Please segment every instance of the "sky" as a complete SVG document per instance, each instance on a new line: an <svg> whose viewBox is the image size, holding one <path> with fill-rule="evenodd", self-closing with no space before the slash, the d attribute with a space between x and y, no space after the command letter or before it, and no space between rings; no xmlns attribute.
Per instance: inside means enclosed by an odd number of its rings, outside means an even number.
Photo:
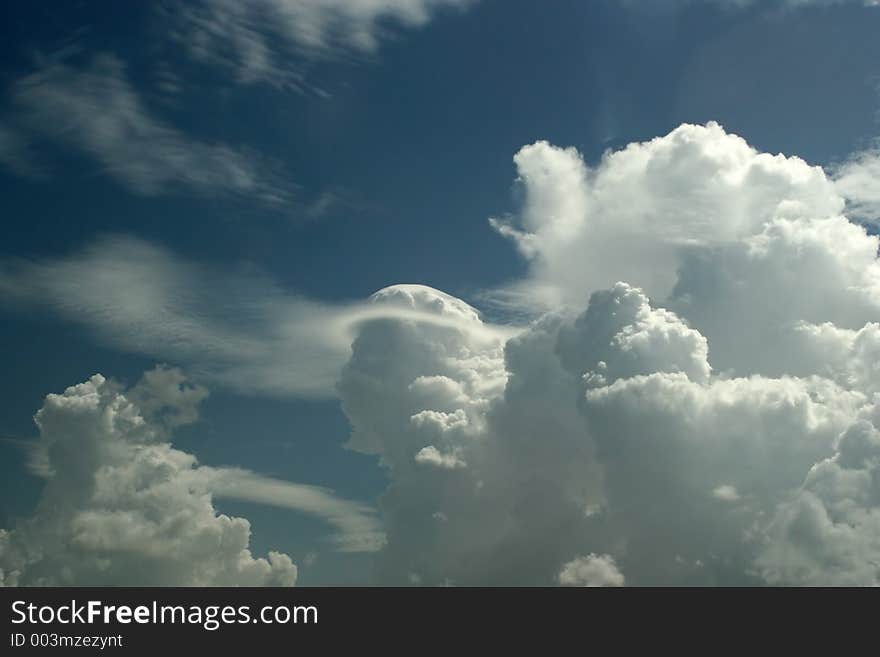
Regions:
<svg viewBox="0 0 880 657"><path fill-rule="evenodd" d="M7 3L0 26L0 193L4 195L0 277L0 583L176 585L864 585L880 583L880 265L877 261L880 208L880 6L870 0L287 0L121 3Z"/></svg>

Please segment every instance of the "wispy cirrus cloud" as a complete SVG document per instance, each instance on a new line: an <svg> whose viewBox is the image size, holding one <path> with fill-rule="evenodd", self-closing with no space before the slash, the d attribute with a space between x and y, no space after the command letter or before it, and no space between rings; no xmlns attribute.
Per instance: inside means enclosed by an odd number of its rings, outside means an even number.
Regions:
<svg viewBox="0 0 880 657"><path fill-rule="evenodd" d="M263 82L302 88L305 83L304 66L310 61L333 59L352 54L369 54L376 51L381 41L392 36L395 28L417 28L426 24L441 9L463 9L476 0L260 0L244 3L231 0L198 0L173 19L179 24L175 34L192 56L201 61L232 70L237 80L244 83Z"/></svg>
<svg viewBox="0 0 880 657"><path fill-rule="evenodd" d="M281 167L249 150L220 142L212 143L194 138L175 128L152 111L129 79L123 62L113 54L99 52L80 64L71 64L69 55L45 58L36 70L14 82L10 89L10 105L5 127L0 127L0 163L17 174L33 175L46 169L37 167L34 155L37 146L47 143L68 148L96 162L102 172L137 195L148 196L183 190L195 193L247 197L275 207L293 199L294 185L287 181Z"/></svg>
<svg viewBox="0 0 880 657"><path fill-rule="evenodd" d="M0 302L39 306L90 329L99 340L120 349L182 364L193 374L238 390L313 398L331 398L359 324L370 319L393 317L431 324L459 325L462 311L438 315L418 306L419 288L398 294L378 293L371 300L329 304L313 300L286 291L269 278L244 267L223 270L182 259L166 249L135 238L118 236L101 239L80 253L61 258L30 261L15 258L0 262ZM492 341L510 330L482 324L478 338ZM458 300L449 302L450 308L457 308ZM467 330L473 332L472 322L465 323Z"/></svg>
<svg viewBox="0 0 880 657"><path fill-rule="evenodd" d="M40 164L27 139L17 130L11 126L0 123L0 166L5 168L22 177L38 179L46 177L46 172Z"/></svg>
<svg viewBox="0 0 880 657"><path fill-rule="evenodd" d="M203 468L206 486L216 498L232 499L281 508L307 514L322 519L335 528L336 532L331 538L336 550L343 552L375 552L383 546L385 539L380 520L374 508L366 504L340 498L330 489L266 477L246 470L231 468Z"/></svg>

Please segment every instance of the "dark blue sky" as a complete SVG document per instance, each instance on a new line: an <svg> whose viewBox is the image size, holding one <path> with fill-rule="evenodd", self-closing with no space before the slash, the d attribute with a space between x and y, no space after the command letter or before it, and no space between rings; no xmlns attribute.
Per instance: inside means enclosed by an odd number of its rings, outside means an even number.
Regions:
<svg viewBox="0 0 880 657"><path fill-rule="evenodd" d="M490 229L486 219L515 209L513 154L538 138L579 149L591 163L606 149L664 134L681 122L717 121L763 151L792 153L818 165L836 162L877 135L880 14L854 4L786 11L770 1L735 10L723 2L666 2L640 8L616 0L483 0L467 11L443 12L422 28L398 31L371 56L348 54L306 65L308 83L327 93L299 92L264 83L238 84L228 72L189 59L180 45L165 40L166 19L147 2L6 3L0 23L0 81L4 85L0 122L13 111L12 89L17 81L40 67L40 58L69 48L63 59L71 66L86 66L95 53L115 54L150 114L198 142L229 144L262 157L294 192L295 202L274 207L245 197L177 189L145 197L120 184L94 159L55 140L36 140L34 147L52 171L49 179L27 179L0 167L4 227L0 257L31 258L72 254L106 234L128 234L162 245L182 257L222 267L246 263L264 271L289 290L323 300L360 299L393 282L423 283L472 300L480 290L517 277L525 268L510 244ZM200 423L183 431L176 442L208 464L240 465L265 474L332 487L345 496L374 501L385 484L375 460L341 449L349 430L336 402L256 398L214 388ZM45 396L98 372L131 383L155 361L113 350L82 329L31 309L2 307L0 437L29 438L35 433L31 418ZM298 556L320 548L320 525L290 512L228 504L230 511L245 509L253 523L256 552L272 546ZM29 511L41 484L25 472L22 451L9 443L0 445L0 523ZM302 583L352 581L357 557L330 557L303 571ZM172 95L156 82L169 70L181 83Z"/></svg>

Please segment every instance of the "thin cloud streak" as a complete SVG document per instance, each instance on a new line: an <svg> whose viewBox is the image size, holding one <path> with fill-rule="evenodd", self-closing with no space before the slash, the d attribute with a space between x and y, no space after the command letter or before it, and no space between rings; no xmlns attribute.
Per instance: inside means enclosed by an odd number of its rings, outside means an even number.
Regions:
<svg viewBox="0 0 880 657"><path fill-rule="evenodd" d="M0 302L13 306L44 308L89 329L99 341L123 350L185 365L192 375L244 392L310 398L334 398L340 371L351 354L350 346L362 323L376 319L393 318L440 326L457 327L484 342L503 340L517 333L517 328L470 322L416 308L378 301L326 304L289 293L267 277L246 270L233 273L182 260L163 248L131 237L111 237L100 240L81 253L65 258L34 261L0 260Z"/></svg>
<svg viewBox="0 0 880 657"><path fill-rule="evenodd" d="M183 190L203 195L210 194L251 198L270 206L282 206L293 201L295 186L288 181L281 167L250 151L219 142L211 143L192 138L154 114L129 79L123 62L111 53L96 53L80 65L70 63L76 52L44 57L35 71L15 81L10 88L11 104L5 126L0 126L0 163L14 173L30 177L47 176L45 168L38 165L35 156L36 146L47 143L67 147L96 162L102 172L137 195L152 196Z"/></svg>
<svg viewBox="0 0 880 657"><path fill-rule="evenodd" d="M374 508L365 504L339 498L329 489L266 477L244 470L228 468L205 469L208 480L207 486L217 498L232 499L287 509L315 516L327 522L338 531L332 538L337 550L341 552L375 552L382 548L386 539Z"/></svg>

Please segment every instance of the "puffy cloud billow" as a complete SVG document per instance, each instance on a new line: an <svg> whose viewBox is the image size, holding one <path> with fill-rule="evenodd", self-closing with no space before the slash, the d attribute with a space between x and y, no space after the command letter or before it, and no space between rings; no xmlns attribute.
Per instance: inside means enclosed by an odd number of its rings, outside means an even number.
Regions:
<svg viewBox="0 0 880 657"><path fill-rule="evenodd" d="M592 167L574 150L539 142L522 148L514 159L524 200L517 213L491 222L527 259L526 277L487 296L532 319L527 326L493 326L466 302L424 285L393 285L360 302L329 306L292 296L262 277L215 273L132 239L107 242L67 259L1 263L0 295L21 304L35 302L88 326L116 347L183 361L216 383L268 394L337 395L352 427L349 448L376 456L389 475L379 520L369 508L318 491L231 470L208 470L166 443L172 428L192 420L201 392L176 393L183 385L172 372L157 372L123 395L101 379L50 397L38 418L47 452L42 469L53 474L34 518L0 537L3 573L8 583L151 578L151 583L293 580L293 566L282 556L256 560L247 550L247 523L218 515L210 496L229 495L321 515L341 533L340 548L376 552L376 581L383 584L465 585L880 584L880 268L877 237L849 213L853 197L840 178L795 157L762 153L716 124L681 126L665 136L609 153ZM171 545L186 546L181 562L164 556ZM70 461L60 456L78 439L83 446ZM183 536L175 518L192 518ZM131 280L148 293L132 296Z"/></svg>
<svg viewBox="0 0 880 657"><path fill-rule="evenodd" d="M525 197L520 214L491 222L528 259L529 276L495 295L538 316L513 337L487 333L477 310L430 287L396 286L377 293L372 302L406 304L439 317L456 316L455 324L389 317L363 322L337 387L352 425L351 448L380 456L391 481L382 502L388 539L377 564L380 581L396 583L621 585L686 584L880 584L880 498L878 492L880 397L880 269L877 237L846 217L839 187L821 169L796 158L759 152L712 122L704 126L684 125L665 136L608 154L593 168L575 151L540 142L523 148L514 158Z"/></svg>
<svg viewBox="0 0 880 657"><path fill-rule="evenodd" d="M599 555L591 554L585 557L579 557L564 565L559 574L559 583L564 586L579 586L594 587L623 586L626 580L617 568L613 558L606 555Z"/></svg>
<svg viewBox="0 0 880 657"><path fill-rule="evenodd" d="M293 586L298 571L288 555L271 550L266 557L254 557L249 549L250 525L247 519L220 514L214 506L215 497L227 497L293 509L321 517L337 528L336 546L343 551L374 551L383 539L369 507L339 499L324 489L271 479L244 470L201 466L193 455L174 448L169 442L171 429L197 420L197 404L208 394L202 386L190 384L179 369L160 366L146 373L141 381L127 391L99 374L58 394L50 394L34 418L41 434L33 447L35 469L47 482L33 515L0 532L0 585L266 586Z"/></svg>
<svg viewBox="0 0 880 657"><path fill-rule="evenodd" d="M50 476L34 514L12 530L0 532L0 577L4 585L285 585L295 584L297 570L287 555L271 551L267 558L254 558L248 548L250 529L249 521L216 513L209 490L201 481L202 472L193 456L172 447L154 413L174 405L173 424L186 418L191 402L204 391L196 387L175 386L181 399L155 397L141 410L114 383L97 374L85 382L68 388L63 394L50 394L34 418L40 430L39 449L45 450ZM159 370L132 391L135 397L176 373Z"/></svg>

